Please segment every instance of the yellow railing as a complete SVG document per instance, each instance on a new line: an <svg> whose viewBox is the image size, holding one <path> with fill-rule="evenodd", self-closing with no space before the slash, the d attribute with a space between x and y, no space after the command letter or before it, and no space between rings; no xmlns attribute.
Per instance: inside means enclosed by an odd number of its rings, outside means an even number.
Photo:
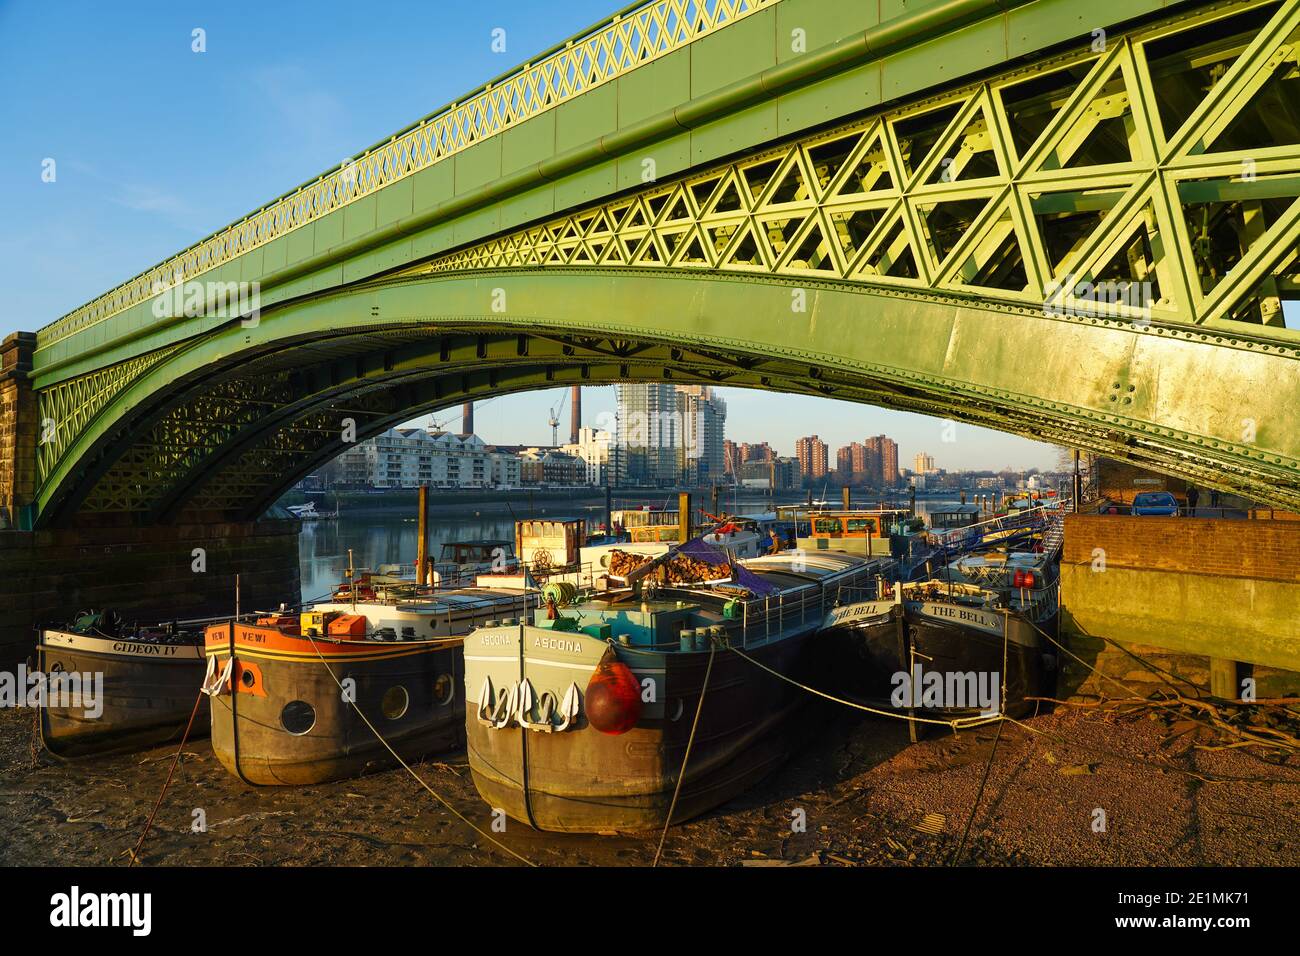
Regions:
<svg viewBox="0 0 1300 956"><path fill-rule="evenodd" d="M418 172L481 141L774 3L779 0L643 0L475 91L281 197L39 330L38 347L46 346L263 245L406 176Z"/></svg>

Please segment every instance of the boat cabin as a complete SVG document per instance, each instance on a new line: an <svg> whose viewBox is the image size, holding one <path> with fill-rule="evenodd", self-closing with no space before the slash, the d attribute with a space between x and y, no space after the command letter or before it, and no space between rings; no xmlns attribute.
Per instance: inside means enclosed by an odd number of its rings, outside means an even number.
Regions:
<svg viewBox="0 0 1300 956"><path fill-rule="evenodd" d="M977 523L980 518L980 509L978 505L972 504L957 504L941 506L931 509L929 514L931 530L938 532L969 527Z"/></svg>
<svg viewBox="0 0 1300 956"><path fill-rule="evenodd" d="M891 554L890 539L895 527L903 525L911 515L906 509L886 509L884 510L842 511L813 513L809 516L810 530L808 536L798 538L798 547L803 550L831 550L866 556Z"/></svg>
<svg viewBox="0 0 1300 956"><path fill-rule="evenodd" d="M506 562L513 562L514 554L514 543L508 540L473 540L444 542L441 547L440 562L461 565L491 564L503 555Z"/></svg>
<svg viewBox="0 0 1300 956"><path fill-rule="evenodd" d="M571 568L578 565L581 548L586 539L586 519L581 517L566 518L526 519L515 522L515 554L526 567L536 572L543 573L554 569Z"/></svg>

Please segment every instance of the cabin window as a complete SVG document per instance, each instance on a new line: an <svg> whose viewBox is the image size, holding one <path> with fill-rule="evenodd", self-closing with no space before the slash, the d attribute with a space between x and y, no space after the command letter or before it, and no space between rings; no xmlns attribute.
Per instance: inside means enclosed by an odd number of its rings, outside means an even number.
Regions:
<svg viewBox="0 0 1300 956"><path fill-rule="evenodd" d="M433 690L435 701L440 705L444 706L451 703L453 699L455 691L455 682L450 674L441 674L435 679Z"/></svg>
<svg viewBox="0 0 1300 956"><path fill-rule="evenodd" d="M390 688L385 692L381 700L381 711L385 718L392 720L396 720L400 718L406 713L409 706L409 696L405 688L399 685Z"/></svg>
<svg viewBox="0 0 1300 956"><path fill-rule="evenodd" d="M863 533L870 534L875 532L875 524L874 519L868 518L856 518L847 520L848 533Z"/></svg>
<svg viewBox="0 0 1300 956"><path fill-rule="evenodd" d="M837 534L841 533L841 522L837 519L818 519L815 524L817 534Z"/></svg>
<svg viewBox="0 0 1300 956"><path fill-rule="evenodd" d="M290 734L299 736L307 734L314 726L316 719L315 709L307 702L300 700L294 700L285 705L280 716L282 727Z"/></svg>

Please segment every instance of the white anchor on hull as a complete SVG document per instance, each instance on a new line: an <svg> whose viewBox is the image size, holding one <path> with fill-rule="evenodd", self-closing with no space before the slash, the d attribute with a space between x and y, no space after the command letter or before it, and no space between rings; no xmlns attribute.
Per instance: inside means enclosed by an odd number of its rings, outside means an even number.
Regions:
<svg viewBox="0 0 1300 956"><path fill-rule="evenodd" d="M497 729L505 728L513 719L521 728L544 733L562 732L575 726L581 709L581 694L575 682L571 684L557 708L555 693L547 690L537 697L530 681L526 678L498 692L494 690L490 677L485 676L480 692L476 718L480 724ZM540 718L534 721L531 717L535 703ZM553 720L557 713L560 718L558 724Z"/></svg>
<svg viewBox="0 0 1300 956"><path fill-rule="evenodd" d="M216 664L218 658L214 655L209 657L204 679L200 689L202 693L211 697L219 696L226 684L230 680L233 668L234 656L228 658L219 676L216 675ZM216 676L215 683L212 679Z"/></svg>

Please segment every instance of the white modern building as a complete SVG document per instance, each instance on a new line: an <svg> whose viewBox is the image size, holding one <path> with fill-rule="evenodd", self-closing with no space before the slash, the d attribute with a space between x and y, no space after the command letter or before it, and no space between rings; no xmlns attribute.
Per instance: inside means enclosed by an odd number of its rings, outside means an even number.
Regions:
<svg viewBox="0 0 1300 956"><path fill-rule="evenodd" d="M586 484L601 486L612 482L611 451L614 437L611 432L601 429L580 427L578 442L563 445L560 450L583 461L586 469Z"/></svg>
<svg viewBox="0 0 1300 956"><path fill-rule="evenodd" d="M346 451L337 459L337 481L343 485L381 489L418 487L423 484L436 488L502 488L519 486L519 456L489 448L477 435L413 428L393 428Z"/></svg>
<svg viewBox="0 0 1300 956"><path fill-rule="evenodd" d="M724 440L726 404L709 386L660 383L622 383L617 386L617 426L613 454L616 484L668 487L701 485L722 480L724 472Z"/></svg>

